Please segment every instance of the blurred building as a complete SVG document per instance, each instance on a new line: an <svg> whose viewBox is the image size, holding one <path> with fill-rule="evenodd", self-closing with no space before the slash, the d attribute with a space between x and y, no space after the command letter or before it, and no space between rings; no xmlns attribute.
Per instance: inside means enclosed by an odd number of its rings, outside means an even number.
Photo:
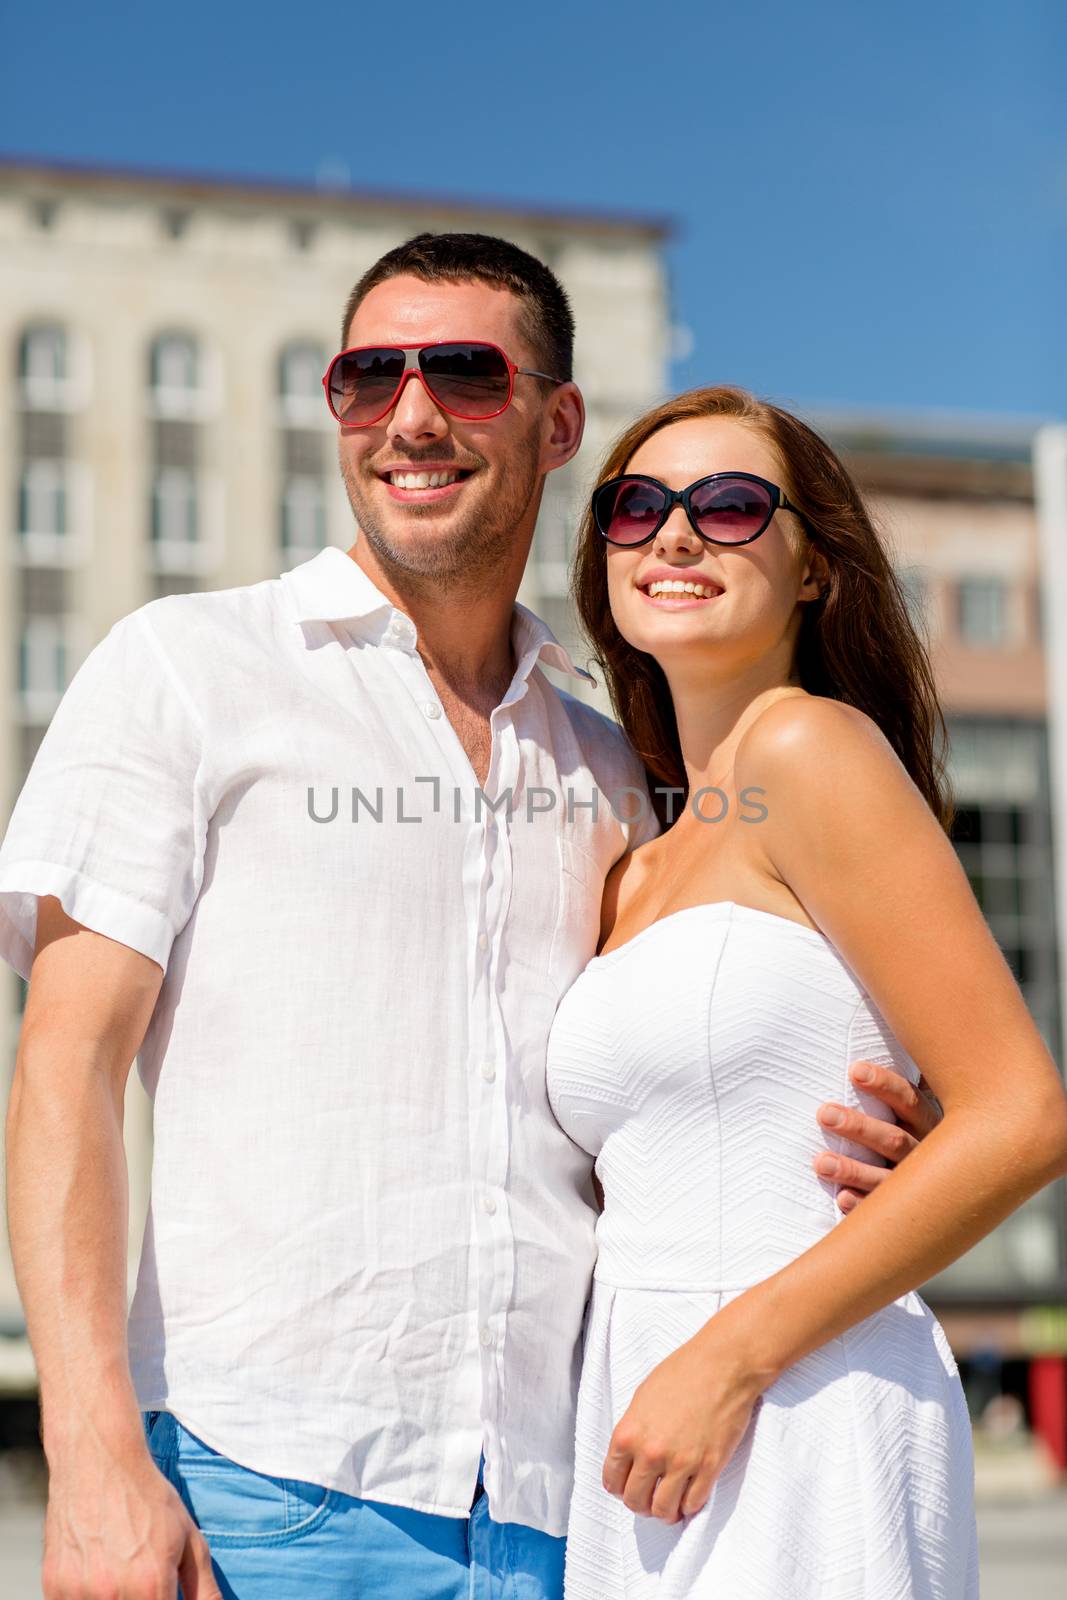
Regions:
<svg viewBox="0 0 1067 1600"><path fill-rule="evenodd" d="M552 265L571 295L577 322L576 375L588 402L588 426L581 458L549 480L521 598L569 643L575 642L566 595L569 530L601 450L621 426L666 390L669 335L663 223L650 218L523 212L497 207L39 165L0 163L0 503L4 543L0 577L0 702L0 818L5 822L49 719L80 661L117 618L158 595L247 584L292 568L329 542L348 549L357 534L336 463L336 431L319 381L339 342L342 311L355 280L384 252L418 231L470 230L506 236ZM139 1254L150 1162L149 1108L133 1073L126 1113L131 1184L130 1265ZM6 1244L0 1246L0 1388L34 1381ZM6 966L0 973L0 1112L6 1103L26 987ZM556 680L579 693L578 679Z"/></svg>
<svg viewBox="0 0 1067 1600"><path fill-rule="evenodd" d="M971 885L1050 1051L1064 1071L1063 945L1067 935L1067 906L1056 892L1057 842L1067 850L1067 787L1053 783L1049 732L1067 733L1067 688L1050 673L1044 628L1067 604L1067 588L1053 590L1039 523L1034 461L1043 432L1033 422L929 417L911 420L822 413L810 419L838 448L864 490L890 547L930 653L951 742L949 772L958 809L953 839ZM1067 1184L1061 1181L1037 1196L922 1291L946 1330L963 1372L974 1416L999 1392L1018 1394L1063 1470L1067 1471Z"/></svg>

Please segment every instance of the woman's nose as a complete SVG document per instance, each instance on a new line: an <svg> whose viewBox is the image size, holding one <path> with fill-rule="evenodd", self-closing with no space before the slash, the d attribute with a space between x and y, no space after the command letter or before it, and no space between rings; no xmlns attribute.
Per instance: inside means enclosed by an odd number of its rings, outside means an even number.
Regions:
<svg viewBox="0 0 1067 1600"><path fill-rule="evenodd" d="M679 548L693 550L698 550L702 542L692 526L682 506L676 504L658 532L654 543L656 548Z"/></svg>

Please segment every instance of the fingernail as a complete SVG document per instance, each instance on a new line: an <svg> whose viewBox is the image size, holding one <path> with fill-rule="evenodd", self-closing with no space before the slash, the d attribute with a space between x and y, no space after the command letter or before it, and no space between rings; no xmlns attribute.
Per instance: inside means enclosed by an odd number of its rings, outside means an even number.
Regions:
<svg viewBox="0 0 1067 1600"><path fill-rule="evenodd" d="M842 1112L835 1108L831 1108L819 1113L820 1121L826 1126L835 1128L841 1126L844 1121L844 1116Z"/></svg>
<svg viewBox="0 0 1067 1600"><path fill-rule="evenodd" d="M839 1171L839 1164L837 1158L831 1155L821 1155L817 1161L817 1169L822 1175L829 1176L837 1175Z"/></svg>
<svg viewBox="0 0 1067 1600"><path fill-rule="evenodd" d="M868 1066L862 1065L855 1068L853 1072L853 1077L854 1081L868 1083L873 1081L874 1074L872 1069Z"/></svg>

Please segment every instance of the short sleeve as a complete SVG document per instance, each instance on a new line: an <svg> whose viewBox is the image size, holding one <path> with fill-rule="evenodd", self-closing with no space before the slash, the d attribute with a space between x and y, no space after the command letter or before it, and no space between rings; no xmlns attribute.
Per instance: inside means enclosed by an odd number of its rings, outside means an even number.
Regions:
<svg viewBox="0 0 1067 1600"><path fill-rule="evenodd" d="M47 728L15 804L0 849L0 957L28 980L35 947L38 896L56 895L70 918L146 955L165 969L174 938L189 918L202 880L205 826L198 786L203 739L200 717L141 609L119 620L77 669Z"/></svg>

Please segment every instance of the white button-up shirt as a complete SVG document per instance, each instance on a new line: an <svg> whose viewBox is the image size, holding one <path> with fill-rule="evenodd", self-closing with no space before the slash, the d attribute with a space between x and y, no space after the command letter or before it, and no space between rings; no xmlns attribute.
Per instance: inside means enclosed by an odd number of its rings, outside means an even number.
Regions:
<svg viewBox="0 0 1067 1600"><path fill-rule="evenodd" d="M343 550L331 546L281 577L229 590L159 598L118 621L77 671L42 741L0 847L0 956L29 976L39 894L57 895L73 919L154 959L166 974L138 1061L156 1112L151 1207L129 1327L131 1369L142 1408L168 1409L214 1448L256 1470L319 1483L378 1501L457 1517L468 1514L484 1443L490 1514L559 1535L566 1530L582 1320L595 1250L590 1162L554 1122L544 1085L546 1041L559 998L596 949L603 879L614 860L657 831L639 762L612 721L550 683L537 662L578 672L546 625L519 604L512 615L515 678L491 717L492 755L484 795L416 649L416 631Z"/></svg>

